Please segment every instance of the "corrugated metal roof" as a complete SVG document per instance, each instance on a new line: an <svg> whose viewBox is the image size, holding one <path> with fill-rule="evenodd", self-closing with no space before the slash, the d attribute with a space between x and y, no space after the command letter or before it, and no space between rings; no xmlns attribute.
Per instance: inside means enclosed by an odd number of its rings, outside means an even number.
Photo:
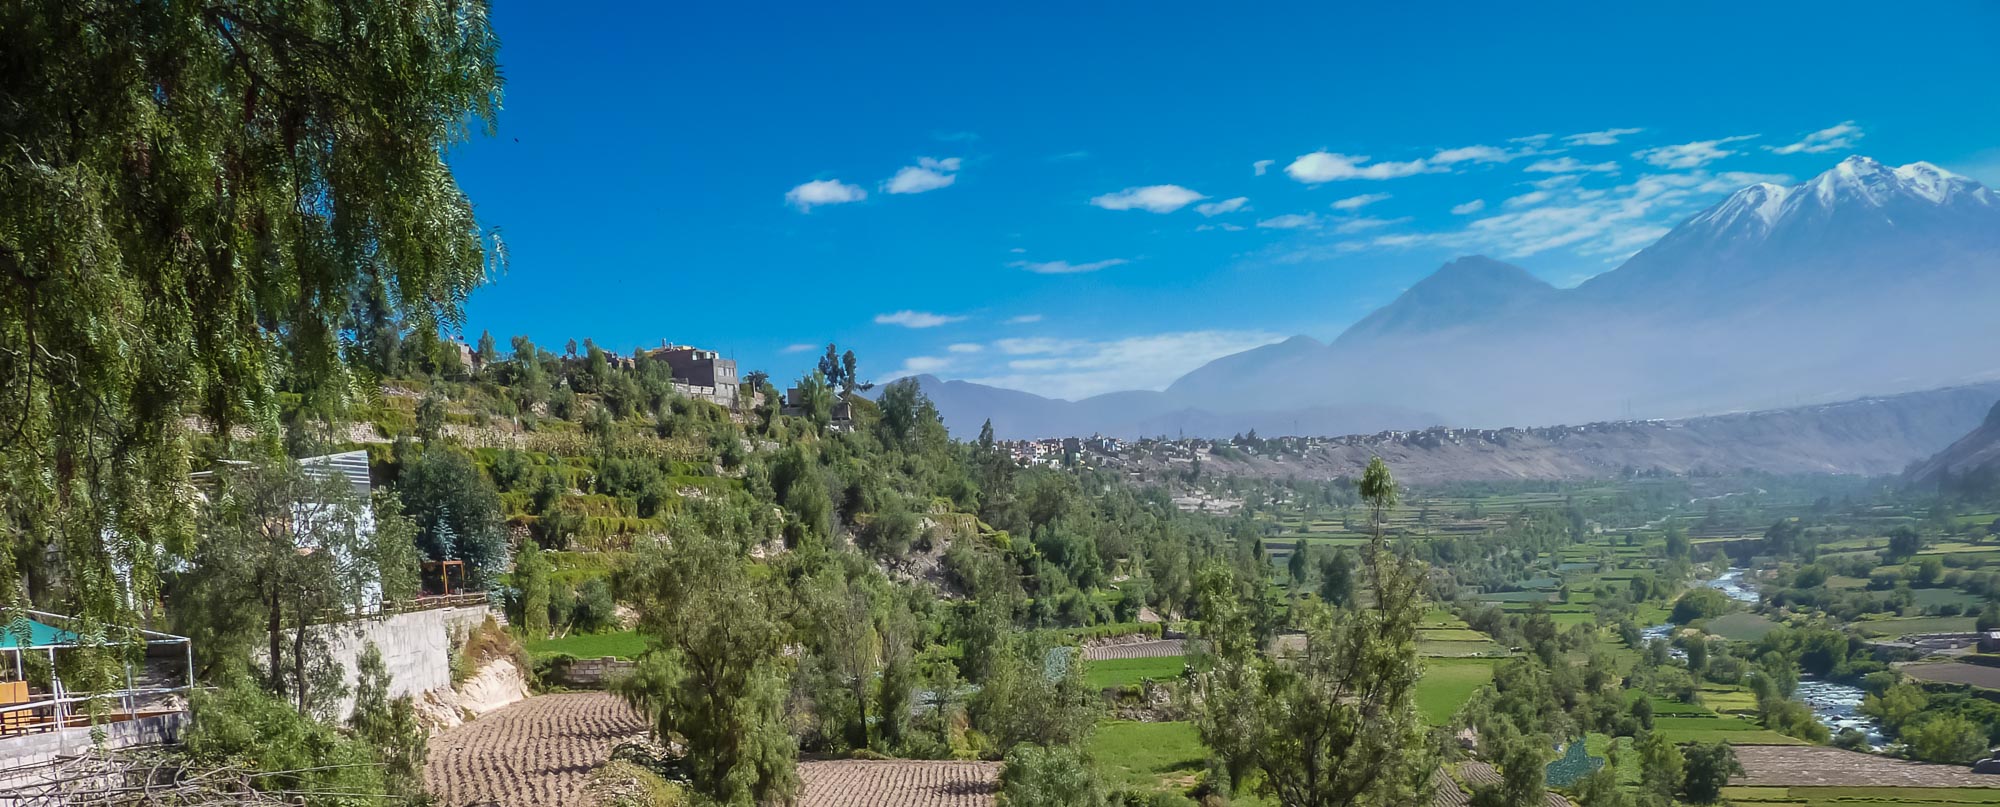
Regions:
<svg viewBox="0 0 2000 807"><path fill-rule="evenodd" d="M327 479L329 474L338 474L347 480L359 498L366 501L373 492L367 451L360 450L340 453L304 458L299 461L305 474L316 479Z"/></svg>

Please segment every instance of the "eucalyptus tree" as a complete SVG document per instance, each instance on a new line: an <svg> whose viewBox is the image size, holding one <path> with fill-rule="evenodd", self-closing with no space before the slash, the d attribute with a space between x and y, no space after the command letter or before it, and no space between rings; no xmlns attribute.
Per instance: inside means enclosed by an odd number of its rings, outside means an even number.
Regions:
<svg viewBox="0 0 2000 807"><path fill-rule="evenodd" d="M196 536L187 487L192 431L204 427L225 442L236 425L276 426L280 390L324 400L349 388L342 340L386 327L424 334L460 324L462 302L504 255L453 178L444 154L476 127L490 133L501 100L496 40L484 0L132 3L109 0L24 0L0 5L0 31L8 32L0 72L0 402L0 604L17 607L30 599L76 614L83 632L130 620L132 604L157 600L162 558L187 553Z"/></svg>

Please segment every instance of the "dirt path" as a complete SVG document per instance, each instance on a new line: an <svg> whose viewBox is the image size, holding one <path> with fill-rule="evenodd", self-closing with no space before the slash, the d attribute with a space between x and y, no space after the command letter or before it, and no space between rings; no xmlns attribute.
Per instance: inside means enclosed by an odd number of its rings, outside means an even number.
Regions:
<svg viewBox="0 0 2000 807"><path fill-rule="evenodd" d="M532 697L432 737L425 777L427 786L439 807L467 807L471 805L502 805L506 807L559 807L578 804L586 776L605 761L616 743L644 736L647 723L615 696L606 693L567 693Z"/></svg>

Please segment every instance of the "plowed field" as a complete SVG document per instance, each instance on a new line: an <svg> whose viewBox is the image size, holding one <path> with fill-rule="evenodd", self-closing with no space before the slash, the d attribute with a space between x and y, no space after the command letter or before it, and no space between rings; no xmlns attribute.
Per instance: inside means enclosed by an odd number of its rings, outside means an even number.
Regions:
<svg viewBox="0 0 2000 807"><path fill-rule="evenodd" d="M440 807L462 807L493 804L508 807L553 807L578 804L586 775L606 761L612 748L621 741L644 737L647 723L617 697L602 692L535 696L433 736L425 775L427 787Z"/></svg>

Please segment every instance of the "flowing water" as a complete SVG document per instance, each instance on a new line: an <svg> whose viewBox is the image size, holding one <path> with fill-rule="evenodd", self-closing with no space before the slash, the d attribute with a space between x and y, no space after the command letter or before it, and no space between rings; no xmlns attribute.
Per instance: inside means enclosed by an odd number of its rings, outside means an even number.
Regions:
<svg viewBox="0 0 2000 807"><path fill-rule="evenodd" d="M1836 735L1845 729L1851 728L1864 732L1871 747L1881 747L1885 742L1879 722L1858 712L1865 693L1858 687L1822 680L1800 680L1792 698L1808 705L1818 719ZM1748 569L1732 568L1722 574L1699 584L1721 591L1732 600L1753 605L1760 600L1753 583L1745 578ZM1663 624L1643 629L1642 634L1646 641L1670 638L1675 625ZM1674 658L1686 660L1686 653L1676 647L1669 651Z"/></svg>

